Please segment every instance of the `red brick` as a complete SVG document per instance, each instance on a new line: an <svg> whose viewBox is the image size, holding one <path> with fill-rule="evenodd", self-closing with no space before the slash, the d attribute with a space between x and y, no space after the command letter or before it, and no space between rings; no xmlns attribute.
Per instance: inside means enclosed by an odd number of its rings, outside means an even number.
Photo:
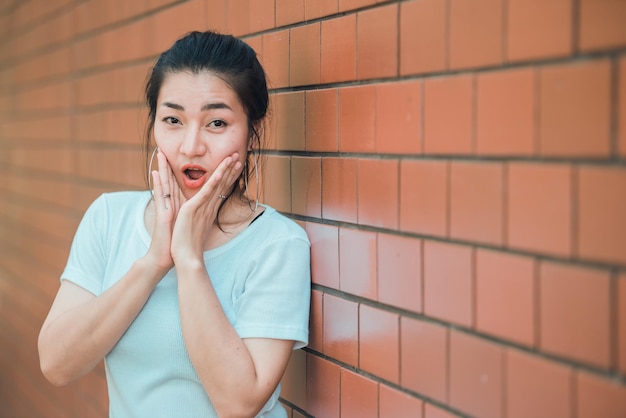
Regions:
<svg viewBox="0 0 626 418"><path fill-rule="evenodd" d="M261 60L267 77L268 87L273 88L279 88L289 86L290 66L290 52L289 48L290 40L290 30L282 30L263 35L263 53Z"/></svg>
<svg viewBox="0 0 626 418"><path fill-rule="evenodd" d="M173 32L165 31L162 36L156 37L154 29L154 21L151 19L142 19L124 25L103 33L101 41L102 51L100 64L113 64L137 60L150 57L155 54L163 52L164 49L169 48L177 36L172 35ZM196 0L188 5L196 5L200 2ZM167 27L171 27L171 22L167 21ZM157 16L152 18L157 21ZM120 49L120 45L125 46Z"/></svg>
<svg viewBox="0 0 626 418"><path fill-rule="evenodd" d="M320 64L321 59L320 52L320 23L316 23L303 26L295 27L290 30L289 63L290 85L295 86L319 84L321 75Z"/></svg>
<svg viewBox="0 0 626 418"><path fill-rule="evenodd" d="M192 0L178 4L154 15L151 20L154 29L152 32L152 39L145 39L143 43L151 45L152 49L155 53L160 53L170 48L176 40L186 33L192 30L206 30L207 3L203 0ZM136 37L145 37L150 34L136 33ZM142 25L139 30L144 30L148 29L148 25ZM130 40L126 39L124 45ZM132 2L123 2L126 3L134 3Z"/></svg>
<svg viewBox="0 0 626 418"><path fill-rule="evenodd" d="M247 12L250 7L250 2L255 0L228 0L226 10L226 24L227 32L238 37L248 34L250 31L250 16Z"/></svg>
<svg viewBox="0 0 626 418"><path fill-rule="evenodd" d="M432 235L443 236L447 235L448 203L448 163L444 161L410 161L406 160L401 162L400 169L400 230Z"/></svg>
<svg viewBox="0 0 626 418"><path fill-rule="evenodd" d="M486 243L494 245L501 245L503 241L503 221L502 217L504 200L503 195L503 168L501 164L483 162L479 163L469 162L451 162L450 201L450 236L459 239Z"/></svg>
<svg viewBox="0 0 626 418"><path fill-rule="evenodd" d="M410 318L402 317L400 334L401 338L401 367L400 380L403 387L426 396L443 402L447 402L448 380L448 362L449 340L447 329L440 325Z"/></svg>
<svg viewBox="0 0 626 418"><path fill-rule="evenodd" d="M13 76L16 82L22 83L27 82L58 77L68 74L71 70L71 48L68 46L46 53L42 53L22 63L14 65Z"/></svg>
<svg viewBox="0 0 626 418"><path fill-rule="evenodd" d="M535 330L533 317L536 305L535 299L534 272L535 264L531 258L486 250L478 250L476 254L476 328L482 332L529 346L533 345Z"/></svg>
<svg viewBox="0 0 626 418"><path fill-rule="evenodd" d="M617 356L618 370L624 375L626 375L626 272L622 272L617 280L617 351L618 355Z"/></svg>
<svg viewBox="0 0 626 418"><path fill-rule="evenodd" d="M376 90L376 152L381 153L413 154L421 152L421 106L422 82L411 81L413 82L392 83L378 84Z"/></svg>
<svg viewBox="0 0 626 418"><path fill-rule="evenodd" d="M338 228L334 226L314 223L306 223L306 229L311 245L311 268L312 282L321 285L336 289L339 289L339 235Z"/></svg>
<svg viewBox="0 0 626 418"><path fill-rule="evenodd" d="M424 403L424 418L454 418L458 417L458 416L433 405L432 404Z"/></svg>
<svg viewBox="0 0 626 418"><path fill-rule="evenodd" d="M424 311L426 315L465 326L471 326L472 322L473 307L472 297L473 293L472 276L473 255L472 250L468 247L452 244L430 241L424 241Z"/></svg>
<svg viewBox="0 0 626 418"><path fill-rule="evenodd" d="M563 165L528 163L510 163L508 171L508 200L507 204L508 234L508 243L510 247L536 252L567 256L571 253L571 176L571 170L569 166Z"/></svg>
<svg viewBox="0 0 626 418"><path fill-rule="evenodd" d="M375 140L376 131L375 127L376 113L376 88L372 85L364 85L366 86L347 87L339 90L339 137L340 151L345 152L374 152L376 147Z"/></svg>
<svg viewBox="0 0 626 418"><path fill-rule="evenodd" d="M281 212L291 212L291 195L290 158L283 156L267 156L263 167L263 171L262 175L264 179L263 184L263 201Z"/></svg>
<svg viewBox="0 0 626 418"><path fill-rule="evenodd" d="M278 27L300 22L305 21L304 12L304 0L276 0L276 24Z"/></svg>
<svg viewBox="0 0 626 418"><path fill-rule="evenodd" d="M626 5L623 1L605 0L580 0L580 22L579 47L586 51L591 50L615 48L622 47L626 42L626 31L623 24L626 20Z"/></svg>
<svg viewBox="0 0 626 418"><path fill-rule="evenodd" d="M604 368L610 367L610 342L611 338L610 317L610 279L608 271L547 262L540 264L540 346L542 350Z"/></svg>
<svg viewBox="0 0 626 418"><path fill-rule="evenodd" d="M365 159L358 159L357 164L358 177L357 186L357 201L358 223L390 229L398 229L398 203L399 199L398 192L398 161L393 160Z"/></svg>
<svg viewBox="0 0 626 418"><path fill-rule="evenodd" d="M321 83L327 83L354 80L356 77L356 53L357 49L356 38L356 15L352 14L346 16L324 21L321 26Z"/></svg>
<svg viewBox="0 0 626 418"><path fill-rule="evenodd" d="M323 352L323 298L324 294L322 292L315 290L311 290L310 324L309 327L310 330L308 347L319 352ZM284 393L280 395L284 397Z"/></svg>
<svg viewBox="0 0 626 418"><path fill-rule="evenodd" d="M104 35L89 37L76 40L71 47L71 65L73 69L77 71L95 67L98 63L102 62L102 58L104 46Z"/></svg>
<svg viewBox="0 0 626 418"><path fill-rule="evenodd" d="M376 250L377 246L376 233L345 228L340 228L339 236L340 282L340 290L373 300L377 300L377 263Z"/></svg>
<svg viewBox="0 0 626 418"><path fill-rule="evenodd" d="M113 21L112 13L114 10L105 2L87 2L76 5L73 10L74 16L73 22L75 27L74 30L76 35L95 29Z"/></svg>
<svg viewBox="0 0 626 418"><path fill-rule="evenodd" d="M72 38L74 34L73 15L70 8L66 8L51 16L47 16L44 20L31 27L25 36L28 41L23 43L22 46L25 50L24 52L31 50L42 50L55 44L62 44Z"/></svg>
<svg viewBox="0 0 626 418"><path fill-rule="evenodd" d="M143 105L143 88L149 69L147 63L142 63L137 65L116 69L111 72L112 78L112 83L107 87L111 90L108 95L113 103L130 103Z"/></svg>
<svg viewBox="0 0 626 418"><path fill-rule="evenodd" d="M502 348L490 342L453 330L451 334L450 353L450 405L474 416L486 417L500 417L504 414L503 393L504 389L503 380L504 353Z"/></svg>
<svg viewBox="0 0 626 418"><path fill-rule="evenodd" d="M57 145L65 143L69 143L72 135L72 128L76 123L77 119L80 125L81 118L74 119L69 115L56 115L46 116L42 115L35 117L21 120L7 120L3 122L2 133L4 139L19 142L22 140L29 140L48 141ZM74 136L79 137L77 135L74 130ZM5 156L9 152L4 152ZM74 129L79 129L75 126Z"/></svg>
<svg viewBox="0 0 626 418"><path fill-rule="evenodd" d="M580 166L578 180L579 185L578 198L578 253L579 257L615 263L626 264L626 220L623 216L626 212L626 169L622 167L608 167Z"/></svg>
<svg viewBox="0 0 626 418"><path fill-rule="evenodd" d="M76 137L79 142L106 142L108 137L116 135L116 133L109 133L109 112L105 111L93 111L95 112L82 113L75 119L74 130Z"/></svg>
<svg viewBox="0 0 626 418"><path fill-rule="evenodd" d="M387 381L398 384L400 371L399 362L399 315L364 305L361 305L359 309L359 367L367 372L379 377Z"/></svg>
<svg viewBox="0 0 626 418"><path fill-rule="evenodd" d="M10 160L12 166L27 169L35 170L41 173L50 173L73 174L75 167L74 163L75 161L73 151L66 147L58 147L51 149L42 147L33 149L21 148L17 148L13 150Z"/></svg>
<svg viewBox="0 0 626 418"><path fill-rule="evenodd" d="M626 57L622 57L619 61L618 66L618 74L617 76L618 80L617 93L618 97L617 110L617 118L618 140L617 151L621 158L626 158Z"/></svg>
<svg viewBox="0 0 626 418"><path fill-rule="evenodd" d="M383 303L411 311L422 312L422 261L421 240L407 237L379 233L377 241L378 267L378 300Z"/></svg>
<svg viewBox="0 0 626 418"><path fill-rule="evenodd" d="M502 35L503 31L502 12L502 0L477 0L470 2L463 0L450 0L449 61L451 68L463 68L485 66L498 64L502 63Z"/></svg>
<svg viewBox="0 0 626 418"><path fill-rule="evenodd" d="M568 0L553 0L548 2L539 0L530 1L526 0L509 0L507 10L507 58L511 61L528 60L570 55L573 49L572 40L572 3Z"/></svg>
<svg viewBox="0 0 626 418"><path fill-rule="evenodd" d="M427 79L425 83L424 112L424 152L430 154L469 154L473 152L472 125L473 127L472 116L473 77L469 75L456 76Z"/></svg>
<svg viewBox="0 0 626 418"><path fill-rule="evenodd" d="M271 120L271 148L281 150L305 150L305 97L303 92L292 92L290 93L275 94L271 96L271 102L273 109Z"/></svg>
<svg viewBox="0 0 626 418"><path fill-rule="evenodd" d="M540 72L540 104L539 127L540 153L545 156L570 156L603 157L609 156L611 131L610 114L611 99L610 64L609 60L594 60L562 64L543 68Z"/></svg>
<svg viewBox="0 0 626 418"><path fill-rule="evenodd" d="M378 396L379 400L379 416L382 417L407 418L422 418L423 401L419 399L411 396L405 393L380 383Z"/></svg>
<svg viewBox="0 0 626 418"><path fill-rule="evenodd" d="M357 160L345 158L322 158L322 215L324 219L331 219L357 223Z"/></svg>
<svg viewBox="0 0 626 418"><path fill-rule="evenodd" d="M321 162L320 158L304 157L297 157L293 156L291 161L292 193L292 213L319 218L321 217Z"/></svg>
<svg viewBox="0 0 626 418"><path fill-rule="evenodd" d="M135 108L119 108L107 112L107 127L104 131L108 133L105 138L106 142L111 143L127 144L133 146L137 145L137 139L143 136L142 128L144 120L142 112Z"/></svg>
<svg viewBox="0 0 626 418"><path fill-rule="evenodd" d="M337 13L338 9L338 0L304 0L305 6L305 20L310 20L330 15Z"/></svg>
<svg viewBox="0 0 626 418"><path fill-rule="evenodd" d="M250 16L249 19L250 24L249 28L250 32L258 32L260 31L274 28L276 24L275 19L276 11L275 0L255 0L250 2L248 12Z"/></svg>
<svg viewBox="0 0 626 418"><path fill-rule="evenodd" d="M358 364L358 324L359 316L357 303L349 301L325 293L323 302L324 308L323 335L323 340L324 354L340 361L356 367Z"/></svg>
<svg viewBox="0 0 626 418"><path fill-rule="evenodd" d="M576 384L577 386L576 400L577 418L593 418L597 417L610 418L621 418L626 416L626 386L616 381L603 378L580 370L577 374Z"/></svg>
<svg viewBox="0 0 626 418"><path fill-rule="evenodd" d="M228 4L228 0L212 0L208 5L207 9L206 18L206 26L208 29L216 31L222 33L232 33L228 26L230 24L229 19L227 12Z"/></svg>
<svg viewBox="0 0 626 418"><path fill-rule="evenodd" d="M62 81L58 81L50 84L21 91L17 95L17 103L14 104L15 111L22 112L57 111L69 109L71 105L72 85L70 82Z"/></svg>
<svg viewBox="0 0 626 418"><path fill-rule="evenodd" d="M147 9L153 9L169 5L176 2L176 0L147 0ZM117 0L120 1L122 0ZM222 0L225 1L227 0Z"/></svg>
<svg viewBox="0 0 626 418"><path fill-rule="evenodd" d="M446 68L446 21L447 9L445 0L420 0L400 3L400 75L441 71Z"/></svg>
<svg viewBox="0 0 626 418"><path fill-rule="evenodd" d="M322 90L306 91L306 151L338 151L338 89L324 89Z"/></svg>
<svg viewBox="0 0 626 418"><path fill-rule="evenodd" d="M535 71L531 69L517 69L504 71L480 73L477 78L477 119L476 150L477 154L496 155L530 155L535 153L535 77Z"/></svg>
<svg viewBox="0 0 626 418"><path fill-rule="evenodd" d="M307 412L319 417L340 418L340 368L331 362L317 357L311 354L307 354L307 365L306 369L307 381L306 389L307 395Z"/></svg>
<svg viewBox="0 0 626 418"><path fill-rule="evenodd" d="M517 350L509 349L506 353L506 373L507 377L505 381L507 405L506 417L511 418L544 417L561 418L569 418L572 414L572 378L573 374L571 369L561 365Z"/></svg>
<svg viewBox="0 0 626 418"><path fill-rule="evenodd" d="M397 64L398 48L398 12L397 5L382 6L358 13L357 32L357 78L361 80L373 78L397 76L398 70Z"/></svg>
<svg viewBox="0 0 626 418"><path fill-rule="evenodd" d="M378 418L378 383L365 377L344 369L342 369L340 378L341 394L341 402L340 415L344 417Z"/></svg>
<svg viewBox="0 0 626 418"><path fill-rule="evenodd" d="M339 11L342 12L352 10L371 5L372 5L378 2L375 0L339 0Z"/></svg>

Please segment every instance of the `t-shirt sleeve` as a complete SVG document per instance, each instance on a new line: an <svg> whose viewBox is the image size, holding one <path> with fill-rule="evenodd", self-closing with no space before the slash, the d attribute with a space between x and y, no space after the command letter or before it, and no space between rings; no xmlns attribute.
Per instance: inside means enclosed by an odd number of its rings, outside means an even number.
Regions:
<svg viewBox="0 0 626 418"><path fill-rule="evenodd" d="M311 281L310 276L310 246L308 240L297 237L288 239L280 239L273 241L257 252L252 268L245 285L245 290L236 302L235 308L237 312L234 326L241 338L269 338L295 340L294 350L308 345L308 329Z"/></svg>
<svg viewBox="0 0 626 418"><path fill-rule="evenodd" d="M85 213L75 234L66 266L61 276L61 280L69 280L97 296L101 293L105 267L105 242L106 236L104 232L106 228L107 208L104 194L92 203Z"/></svg>

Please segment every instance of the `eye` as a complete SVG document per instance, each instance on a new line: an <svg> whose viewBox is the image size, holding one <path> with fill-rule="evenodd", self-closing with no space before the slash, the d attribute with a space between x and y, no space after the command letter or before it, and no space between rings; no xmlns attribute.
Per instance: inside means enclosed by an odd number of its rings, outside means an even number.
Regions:
<svg viewBox="0 0 626 418"><path fill-rule="evenodd" d="M208 126L210 127L217 128L222 128L227 126L227 124L226 122L222 120L217 119L212 121L211 121Z"/></svg>
<svg viewBox="0 0 626 418"><path fill-rule="evenodd" d="M169 116L164 118L163 117L162 121L171 125L180 124L180 120L174 117Z"/></svg>

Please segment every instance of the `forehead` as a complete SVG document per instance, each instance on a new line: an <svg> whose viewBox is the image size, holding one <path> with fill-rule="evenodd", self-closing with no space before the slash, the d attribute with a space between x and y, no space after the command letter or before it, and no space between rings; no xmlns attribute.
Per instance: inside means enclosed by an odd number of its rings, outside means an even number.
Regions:
<svg viewBox="0 0 626 418"><path fill-rule="evenodd" d="M244 110L235 91L221 78L209 72L200 72L196 73L188 72L173 72L166 74L159 92L158 103L169 102L175 103L194 110L193 107L198 106L198 109L207 103L220 102L227 104L234 110Z"/></svg>

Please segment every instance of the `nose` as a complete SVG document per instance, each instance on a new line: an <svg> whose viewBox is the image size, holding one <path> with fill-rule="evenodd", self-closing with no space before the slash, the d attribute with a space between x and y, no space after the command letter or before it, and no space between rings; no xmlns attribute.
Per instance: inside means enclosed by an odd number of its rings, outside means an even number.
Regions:
<svg viewBox="0 0 626 418"><path fill-rule="evenodd" d="M194 156L201 155L205 154L207 150L205 142L203 140L201 131L199 127L193 126L189 126L186 130L182 141L180 145L180 150L181 154L189 156Z"/></svg>

